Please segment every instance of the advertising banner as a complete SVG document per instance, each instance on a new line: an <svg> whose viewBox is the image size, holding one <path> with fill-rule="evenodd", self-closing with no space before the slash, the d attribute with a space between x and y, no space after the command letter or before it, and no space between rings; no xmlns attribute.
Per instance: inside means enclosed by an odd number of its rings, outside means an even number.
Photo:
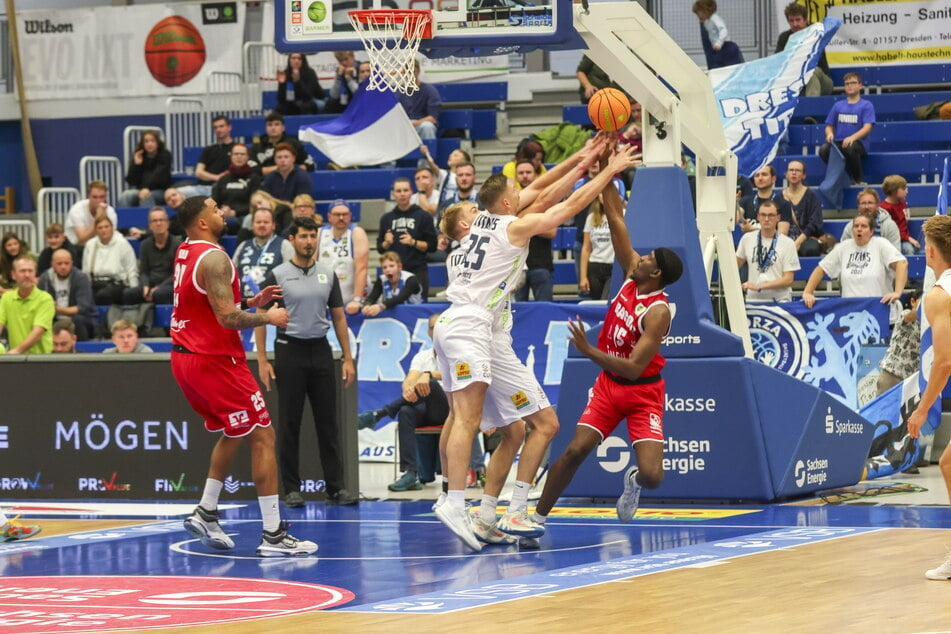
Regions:
<svg viewBox="0 0 951 634"><path fill-rule="evenodd" d="M875 298L822 298L810 310L801 302L747 304L747 314L755 359L786 374L801 379L838 397L853 408L857 408L857 374L862 343L879 343L889 334L888 321L889 307Z"/></svg>
<svg viewBox="0 0 951 634"><path fill-rule="evenodd" d="M841 19L842 26L826 48L827 59L831 67L866 66L893 66L931 64L945 64L951 61L951 4L929 1L884 0L857 2L853 0L827 0L820 2L799 0L807 8L810 22L820 21L827 17ZM789 28L782 12L788 0L775 0L779 30Z"/></svg>
<svg viewBox="0 0 951 634"><path fill-rule="evenodd" d="M165 5L158 4L74 9L25 10L18 12L18 26L25 92L30 100L128 97L199 94L205 93L207 80L212 71L242 73L242 44L244 37L244 7L236 1Z"/></svg>

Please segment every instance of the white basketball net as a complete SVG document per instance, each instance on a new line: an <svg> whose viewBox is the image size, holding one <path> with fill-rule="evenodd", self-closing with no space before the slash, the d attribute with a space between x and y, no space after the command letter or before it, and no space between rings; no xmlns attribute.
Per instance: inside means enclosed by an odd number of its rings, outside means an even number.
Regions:
<svg viewBox="0 0 951 634"><path fill-rule="evenodd" d="M423 34L431 18L426 14L413 14L407 15L405 11L378 10L362 20L357 19L353 14L349 15L350 23L359 35L367 52L371 66L371 73L368 79L368 89L382 91L389 90L409 95L415 93L418 89L414 68L417 54Z"/></svg>

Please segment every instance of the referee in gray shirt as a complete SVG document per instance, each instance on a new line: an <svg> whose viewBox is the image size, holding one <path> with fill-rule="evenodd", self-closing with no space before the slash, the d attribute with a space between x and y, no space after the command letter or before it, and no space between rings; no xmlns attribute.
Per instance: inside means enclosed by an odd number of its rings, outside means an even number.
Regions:
<svg viewBox="0 0 951 634"><path fill-rule="evenodd" d="M299 456L299 439L305 399L309 399L316 431L328 502L334 504L354 504L358 499L343 488L343 468L338 441L338 422L336 418L336 391L332 351L326 337L332 321L335 332L343 350L342 381L348 387L355 377L341 292L336 276L329 266L316 260L318 226L310 217L294 218L287 237L294 249L294 257L268 272L264 284L281 286L283 298L277 301L287 309L290 317L287 327L278 330L275 346L273 368L266 356L265 327L258 327L255 333L258 355L259 376L268 392L275 378L278 391L278 459L287 507L300 507L305 504L300 491Z"/></svg>

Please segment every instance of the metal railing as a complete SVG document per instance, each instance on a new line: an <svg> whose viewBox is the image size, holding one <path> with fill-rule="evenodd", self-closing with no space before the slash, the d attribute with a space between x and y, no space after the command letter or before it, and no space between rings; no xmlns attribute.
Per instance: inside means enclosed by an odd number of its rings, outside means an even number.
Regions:
<svg viewBox="0 0 951 634"><path fill-rule="evenodd" d="M40 189L37 196L36 225L38 233L45 236L46 227L50 224L57 223L65 226L67 214L72 205L79 201L81 194L78 189L66 187L49 187Z"/></svg>
<svg viewBox="0 0 951 634"><path fill-rule="evenodd" d="M38 251L38 233L36 225L31 220L21 219L12 219L0 218L0 235L4 235L9 232L15 233L18 237L26 242L36 251Z"/></svg>
<svg viewBox="0 0 951 634"><path fill-rule="evenodd" d="M80 185L81 191L87 192L89 183L97 180L105 182L108 189L107 199L110 205L116 206L121 192L125 189L124 184L122 166L119 158L108 156L83 156L80 161Z"/></svg>
<svg viewBox="0 0 951 634"><path fill-rule="evenodd" d="M166 140L172 154L172 172L181 174L187 171L184 161L184 149L188 147L203 147L211 143L211 119L206 113L203 100L198 98L171 97L166 100L165 126Z"/></svg>

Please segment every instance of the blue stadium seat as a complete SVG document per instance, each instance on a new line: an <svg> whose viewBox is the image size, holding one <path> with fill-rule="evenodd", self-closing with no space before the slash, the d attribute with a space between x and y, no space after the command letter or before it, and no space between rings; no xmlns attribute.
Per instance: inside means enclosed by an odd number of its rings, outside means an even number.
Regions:
<svg viewBox="0 0 951 634"><path fill-rule="evenodd" d="M141 242L139 239L128 237L130 238L126 238L132 248L136 258L140 258Z"/></svg>
<svg viewBox="0 0 951 634"><path fill-rule="evenodd" d="M591 120L588 115L587 105L582 104L564 105L563 108L563 121L582 126L591 126Z"/></svg>
<svg viewBox="0 0 951 634"><path fill-rule="evenodd" d="M504 81L494 82L446 83L432 84L436 89L444 103L473 102L505 102L508 98L508 83Z"/></svg>
<svg viewBox="0 0 951 634"><path fill-rule="evenodd" d="M118 224L117 229L125 229L130 227L147 228L149 224L148 218L150 206L141 206L139 207L119 207L116 210Z"/></svg>
<svg viewBox="0 0 951 634"><path fill-rule="evenodd" d="M916 91L862 95L871 102L875 108L877 122L900 121L915 121L914 108L939 101L951 101L951 91L931 91L924 90ZM799 123L805 117L810 116L823 123L835 100L845 99L843 95L834 96L800 97L794 112L792 122ZM900 68L909 68L905 66Z"/></svg>
<svg viewBox="0 0 951 634"><path fill-rule="evenodd" d="M229 257L233 256L237 246L237 236L233 235L223 235L219 240L219 242L229 256Z"/></svg>
<svg viewBox="0 0 951 634"><path fill-rule="evenodd" d="M880 65L857 68L853 67L832 69L830 74L836 86L844 86L844 73L856 70L861 74L864 86L901 86L918 85L927 86L951 83L951 65L945 64L925 64L903 65Z"/></svg>
<svg viewBox="0 0 951 634"><path fill-rule="evenodd" d="M556 261L554 264L554 272L553 276L554 284L559 285L578 285L578 280L575 268L575 263L571 261Z"/></svg>
<svg viewBox="0 0 951 634"><path fill-rule="evenodd" d="M161 328L170 328L171 324L171 318L173 306L171 305L157 304L155 307L154 326Z"/></svg>
<svg viewBox="0 0 951 634"><path fill-rule="evenodd" d="M445 263L431 263L427 265L429 278L429 286L438 288L447 286L448 281L447 276L447 271Z"/></svg>
<svg viewBox="0 0 951 634"><path fill-rule="evenodd" d="M352 170L319 170L312 173L315 195L322 199L328 199L343 198L348 200L355 199L389 198L394 179L398 177L407 177L412 183L414 168L399 168L391 169L369 168L363 168Z"/></svg>

